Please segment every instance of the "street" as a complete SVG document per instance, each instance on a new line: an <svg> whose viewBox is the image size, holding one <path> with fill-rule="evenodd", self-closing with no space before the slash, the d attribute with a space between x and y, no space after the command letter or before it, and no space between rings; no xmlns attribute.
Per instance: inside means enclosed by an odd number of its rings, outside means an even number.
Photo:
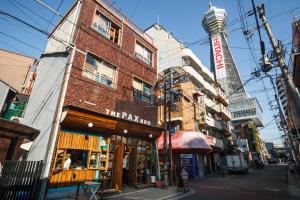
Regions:
<svg viewBox="0 0 300 200"><path fill-rule="evenodd" d="M196 190L196 193L183 199L189 200L193 199L214 200L234 200L239 199L248 200L280 200L289 199L288 194L287 167L286 165L272 165L265 168L266 169L257 170L246 175L235 175L227 176L224 178L218 177L214 177L202 180L194 181L190 183L191 187Z"/></svg>

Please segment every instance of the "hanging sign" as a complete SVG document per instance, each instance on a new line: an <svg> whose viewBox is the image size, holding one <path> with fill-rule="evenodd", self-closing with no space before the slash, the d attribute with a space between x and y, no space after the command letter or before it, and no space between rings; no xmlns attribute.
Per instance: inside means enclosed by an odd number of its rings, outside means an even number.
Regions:
<svg viewBox="0 0 300 200"><path fill-rule="evenodd" d="M217 80L218 79L226 77L226 72L224 56L223 52L221 36L218 33L217 35L213 35L211 38L213 53L214 60L214 64L216 76Z"/></svg>

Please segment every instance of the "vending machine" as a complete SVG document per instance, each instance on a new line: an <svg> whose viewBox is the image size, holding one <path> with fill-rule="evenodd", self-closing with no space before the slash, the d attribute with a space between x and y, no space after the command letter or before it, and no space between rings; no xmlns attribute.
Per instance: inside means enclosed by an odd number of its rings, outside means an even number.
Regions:
<svg viewBox="0 0 300 200"><path fill-rule="evenodd" d="M193 154L181 154L181 169L185 167L186 168L188 169L189 178L195 178L195 172L196 168L195 163L195 155Z"/></svg>

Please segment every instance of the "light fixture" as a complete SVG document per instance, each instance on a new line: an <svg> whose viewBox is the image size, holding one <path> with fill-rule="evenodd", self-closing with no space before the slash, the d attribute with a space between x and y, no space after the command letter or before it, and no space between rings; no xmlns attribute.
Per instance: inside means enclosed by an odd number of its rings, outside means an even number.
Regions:
<svg viewBox="0 0 300 200"><path fill-rule="evenodd" d="M91 123L88 123L88 127L91 128L93 127L93 123L89 122Z"/></svg>
<svg viewBox="0 0 300 200"><path fill-rule="evenodd" d="M154 136L151 134L149 134L149 138L152 138Z"/></svg>
<svg viewBox="0 0 300 200"><path fill-rule="evenodd" d="M123 131L124 134L127 134L128 132L127 128L126 130L125 128Z"/></svg>

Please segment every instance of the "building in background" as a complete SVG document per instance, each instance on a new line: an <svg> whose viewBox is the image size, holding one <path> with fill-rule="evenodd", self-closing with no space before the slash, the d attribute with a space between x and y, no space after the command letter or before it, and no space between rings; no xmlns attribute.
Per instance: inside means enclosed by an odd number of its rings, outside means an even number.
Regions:
<svg viewBox="0 0 300 200"><path fill-rule="evenodd" d="M2 49L0 49L0 80L14 90L15 92L13 96L7 91L11 91L9 90L1 92L1 100L7 99L6 101L0 104L0 113L2 117L8 120L13 120L17 122L21 122L27 105L30 94L36 78L36 69L38 65L38 60L34 58L28 56L13 52Z"/></svg>
<svg viewBox="0 0 300 200"><path fill-rule="evenodd" d="M158 73L160 78L162 73L171 68L174 73L174 77L178 74L183 74L188 77L188 81L183 83L175 83L174 88L182 94L171 113L171 126L175 128L175 131L185 131L192 130L202 132L205 136L207 141L213 149L212 153L208 154L203 154L206 150L205 148L201 154L197 155L197 168L200 172L196 172L196 176L202 176L209 173L217 171L216 164L220 158L220 153L224 151L224 147L227 143L227 139L231 136L231 129L230 122L231 116L228 110L228 100L225 95L223 90L215 79L212 73L205 67L197 56L190 49L185 47L183 43L161 25L155 24L145 31L152 37L158 49ZM158 116L162 126L164 113L163 106L160 106ZM159 95L162 99L163 95L161 92Z"/></svg>
<svg viewBox="0 0 300 200"><path fill-rule="evenodd" d="M40 128L41 134L33 143L28 156L28 160L42 160L46 163L43 176L49 178L50 196L55 195L69 196L72 191L57 189L59 187L67 187L76 185L78 181L101 180L104 189L121 190L123 184L137 186L150 184L150 176L159 174L156 150L155 140L163 130L157 126L157 107L154 103L153 89L156 83L157 69L156 57L158 52L153 43L152 39L117 9L107 1L85 0L76 2L58 24L49 37L45 52L41 57L37 79L32 91L24 119L24 123ZM65 156L70 155L71 163L69 167L65 167ZM127 161L124 165L123 158Z"/></svg>
<svg viewBox="0 0 300 200"><path fill-rule="evenodd" d="M256 137L257 132L249 132L249 130L258 130L252 126L258 127L262 126L262 109L259 104L259 103L255 97L251 98L248 95L245 89L229 46L228 47L226 28L227 12L223 9L210 5L208 10L204 15L202 22L203 27L209 35L211 56L211 70L214 74L215 78L224 90L226 96L229 100L229 111L231 112L232 122L234 127L233 136L232 138L236 144L240 144L243 142L236 142L236 140L243 139L248 139L250 151L258 150L255 146L251 147L253 145L249 141ZM249 158L252 159L250 154Z"/></svg>
<svg viewBox="0 0 300 200"><path fill-rule="evenodd" d="M35 80L36 74L36 68L38 64L38 63L37 59L24 55L6 50L2 49L0 49L0 79L8 84L12 87L16 89L19 94L30 95Z"/></svg>

